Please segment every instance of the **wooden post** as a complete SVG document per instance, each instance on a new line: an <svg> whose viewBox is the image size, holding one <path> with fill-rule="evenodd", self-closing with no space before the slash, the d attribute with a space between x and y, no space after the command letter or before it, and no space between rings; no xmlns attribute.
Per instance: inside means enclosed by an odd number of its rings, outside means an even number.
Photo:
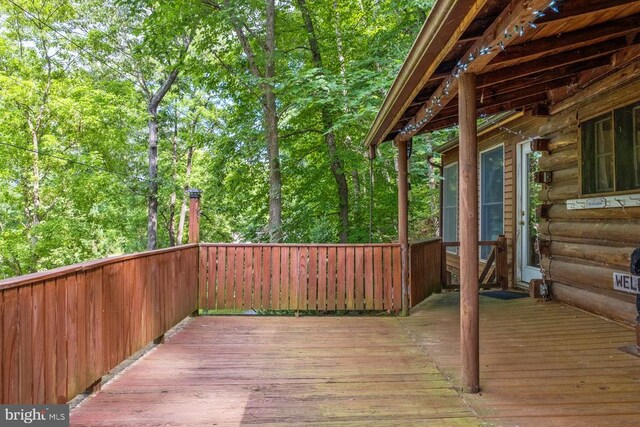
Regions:
<svg viewBox="0 0 640 427"><path fill-rule="evenodd" d="M200 237L199 238L200 232L199 222L200 216L200 200L202 191L197 189L191 189L188 191L190 199L189 220L189 243L199 243Z"/></svg>
<svg viewBox="0 0 640 427"><path fill-rule="evenodd" d="M508 249L506 236L501 234L498 238L498 244L496 252L496 276L498 283L503 291L508 289L508 266L507 249Z"/></svg>
<svg viewBox="0 0 640 427"><path fill-rule="evenodd" d="M447 248L444 244L444 240L441 240L441 251L440 274L440 281L443 289L444 288L448 287L447 274Z"/></svg>
<svg viewBox="0 0 640 427"><path fill-rule="evenodd" d="M476 78L474 74L462 74L459 78L459 124L460 130L459 153L459 181L460 207L459 211L460 249L460 317L461 339L462 384L464 392L475 393L479 392L479 263L478 242L479 238L478 187L476 85Z"/></svg>
<svg viewBox="0 0 640 427"><path fill-rule="evenodd" d="M401 316L407 316L409 307L409 255L408 232L408 151L407 153L408 142L400 140L396 143L398 150L398 227L399 241L401 248L401 287L402 291L401 312Z"/></svg>

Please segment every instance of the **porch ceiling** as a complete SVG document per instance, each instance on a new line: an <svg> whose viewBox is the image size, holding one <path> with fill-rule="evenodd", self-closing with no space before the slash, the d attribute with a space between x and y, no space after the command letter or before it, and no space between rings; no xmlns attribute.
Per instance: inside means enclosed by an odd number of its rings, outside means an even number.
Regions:
<svg viewBox="0 0 640 427"><path fill-rule="evenodd" d="M414 135L456 125L458 120L457 95L457 80L451 77L459 64L468 62L469 55L475 53L476 61L469 63L468 71L477 74L477 106L479 115L490 115L506 111L551 107L575 93L580 88L617 70L640 56L640 0L566 0L557 2L558 13L548 8L549 1L525 0L470 1L450 19L452 23L464 27L457 33L446 29L446 25L433 32L428 19L386 99L365 141L367 145L376 144L399 137L405 139ZM527 20L536 9L546 11L530 26ZM515 34L513 23L527 23L522 36ZM485 46L493 46L490 53L479 56L478 51ZM447 31L450 37L456 37L453 44L440 34ZM407 65L420 58L423 62L412 68ZM513 35L506 39L502 36L507 28ZM440 53L431 45L439 43ZM429 36L431 43L419 40ZM439 0L434 9L446 0ZM505 44L504 50L495 46ZM438 53L430 53L426 46ZM425 35L430 30L433 34Z"/></svg>

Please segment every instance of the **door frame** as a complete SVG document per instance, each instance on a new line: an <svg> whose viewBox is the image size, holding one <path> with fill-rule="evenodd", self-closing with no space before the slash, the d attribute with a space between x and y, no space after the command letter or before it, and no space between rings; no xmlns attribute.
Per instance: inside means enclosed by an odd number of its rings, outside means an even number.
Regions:
<svg viewBox="0 0 640 427"><path fill-rule="evenodd" d="M528 191L524 191L528 186L528 169L526 166L526 159L529 154L533 152L531 149L531 140L527 140L516 145L516 179L517 183L516 192L516 216L515 220L516 238L516 253L515 266L516 280L521 286L528 287L530 280L542 278L542 274L540 270L528 265L527 258L528 246L525 239L528 228L527 220L528 216L522 213L526 207L528 211Z"/></svg>

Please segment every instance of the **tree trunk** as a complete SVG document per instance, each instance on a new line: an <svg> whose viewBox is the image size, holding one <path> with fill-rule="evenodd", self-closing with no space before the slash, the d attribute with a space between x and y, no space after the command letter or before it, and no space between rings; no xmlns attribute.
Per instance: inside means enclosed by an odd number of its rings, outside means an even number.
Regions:
<svg viewBox="0 0 640 427"><path fill-rule="evenodd" d="M188 209L188 200L186 196L187 195L183 195L179 221L177 235L177 240L179 245L183 243L184 230L186 218L186 216ZM185 185L184 189L185 193L189 188L189 181L192 169L193 155L194 147L190 146L187 151L187 160L185 178Z"/></svg>
<svg viewBox="0 0 640 427"><path fill-rule="evenodd" d="M269 180L270 184L269 199L269 233L271 242L278 242L282 240L282 198L281 194L282 182L279 154L278 121L276 105L276 98L271 81L275 75L275 0L266 0L266 30L265 51L266 55L265 74L268 83L263 85L263 90L265 101L264 109L269 159Z"/></svg>
<svg viewBox="0 0 640 427"><path fill-rule="evenodd" d="M337 152L337 147L334 132L330 130L334 125L329 107L323 106L321 111L323 125L325 132L325 142L327 146L331 171L337 186L339 201L339 213L341 226L339 236L340 242L345 244L348 240L349 228L349 195L347 182L343 167ZM313 23L305 0L296 0L303 18L305 27L307 34L309 46L312 53L312 59L314 67L320 70L323 70L322 58Z"/></svg>
<svg viewBox="0 0 640 427"><path fill-rule="evenodd" d="M148 239L147 246L147 250L155 250L157 246L157 229L158 207L158 108L160 103L171 88L175 82L179 73L179 69L175 67L168 75L156 93L152 94L147 91L148 102L147 106L149 115L148 126L149 135L148 137L149 183L147 237ZM185 53L189 46L190 41L185 46Z"/></svg>
<svg viewBox="0 0 640 427"><path fill-rule="evenodd" d="M31 234L30 239L32 248L35 247L37 243L37 238L33 231L33 230L40 222L41 197L40 196L40 179L39 156L39 138L37 126L33 124L33 121L29 118L28 120L31 134L33 155L32 169L31 194L32 209L29 216L29 227Z"/></svg>
<svg viewBox="0 0 640 427"><path fill-rule="evenodd" d="M176 238L175 223L177 196L175 189L177 182L178 146L177 148L178 130L178 122L177 111L176 109L172 139L172 181L173 189L170 195L169 206L168 230L170 245L172 248L178 244Z"/></svg>
<svg viewBox="0 0 640 427"><path fill-rule="evenodd" d="M157 109L150 106L149 111L150 117L148 123L149 136L148 141L148 154L149 168L148 172L149 188L148 204L147 245L147 250L155 250L157 246L157 228L158 206L158 183L157 179L158 173L158 132Z"/></svg>

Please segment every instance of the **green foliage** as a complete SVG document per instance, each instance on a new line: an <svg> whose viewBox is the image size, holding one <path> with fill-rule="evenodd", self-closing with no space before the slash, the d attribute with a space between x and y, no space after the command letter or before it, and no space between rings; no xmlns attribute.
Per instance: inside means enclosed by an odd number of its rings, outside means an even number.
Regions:
<svg viewBox="0 0 640 427"><path fill-rule="evenodd" d="M159 246L169 246L169 228L177 229L186 186L204 189L201 230L204 241L267 241L268 171L261 96L257 86L263 82L247 71L247 60L232 25L243 22L261 68L264 60L260 46L264 39L264 2L251 0L225 10L212 1L100 0L73 1L14 0L0 4L0 186L0 278L145 248L147 204L146 93L156 91L163 78L179 61L182 65L180 77L160 107L159 184ZM313 66L301 15L293 3L278 3L276 30L276 76L272 82L277 94L283 186L283 235L286 242L337 242L340 228L337 187L330 169L324 133L333 131L349 189L350 221L349 239L353 242L390 241L397 239L397 202L394 146L383 143L373 164L373 187L370 181L370 161L362 141L433 2L426 0L359 1L333 0L308 0L323 59L323 70ZM443 132L415 142L411 168L411 236L416 239L437 233L438 177L425 159L434 147L451 136ZM333 127L324 130L321 111L330 111ZM186 37L194 40L189 55L181 54ZM187 172L187 160L192 152L192 167Z"/></svg>

